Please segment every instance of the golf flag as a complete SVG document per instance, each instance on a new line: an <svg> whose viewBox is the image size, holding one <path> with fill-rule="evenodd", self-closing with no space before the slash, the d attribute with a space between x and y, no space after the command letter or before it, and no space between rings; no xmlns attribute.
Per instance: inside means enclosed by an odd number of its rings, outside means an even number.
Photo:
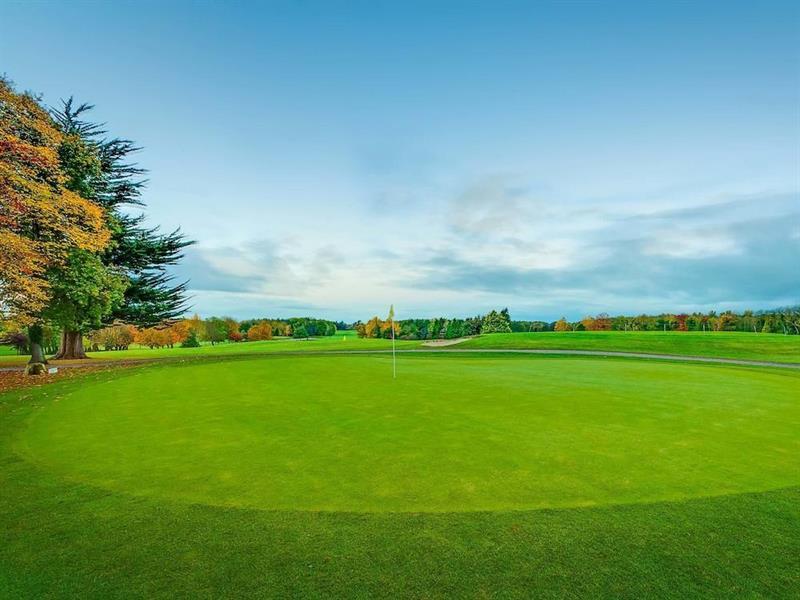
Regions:
<svg viewBox="0 0 800 600"><path fill-rule="evenodd" d="M393 304L391 304L387 320L389 320L390 324L392 344L393 370L393 378L396 378L396 357L395 342L394 317L394 309Z"/></svg>

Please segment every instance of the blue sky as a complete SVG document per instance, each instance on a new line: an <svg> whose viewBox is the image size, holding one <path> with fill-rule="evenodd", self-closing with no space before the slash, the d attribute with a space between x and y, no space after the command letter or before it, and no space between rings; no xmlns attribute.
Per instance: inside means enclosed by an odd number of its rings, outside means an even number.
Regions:
<svg viewBox="0 0 800 600"><path fill-rule="evenodd" d="M395 303L398 316L465 315L508 305L516 318L578 317L587 313L770 307L800 302L800 11L791 3L714 3L304 2L264 3L0 3L0 68L23 89L39 92L50 105L69 95L96 104L95 117L145 147L137 159L151 171L146 198L150 222L182 229L197 242L176 275L191 279L194 308L201 313L251 316L312 314L343 319L366 318Z"/></svg>

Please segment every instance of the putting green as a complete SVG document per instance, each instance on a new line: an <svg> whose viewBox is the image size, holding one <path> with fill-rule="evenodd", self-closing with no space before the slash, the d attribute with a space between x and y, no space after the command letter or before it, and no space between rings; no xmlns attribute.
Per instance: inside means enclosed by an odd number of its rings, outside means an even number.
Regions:
<svg viewBox="0 0 800 600"><path fill-rule="evenodd" d="M24 457L62 477L119 492L194 503L278 510L383 511L464 511L526 509L657 501L775 489L800 483L800 403L797 374L765 370L636 360L509 357L402 357L397 380L392 380L390 358L363 356L280 357L142 369L105 382L88 383L39 407L15 441L15 450Z"/></svg>

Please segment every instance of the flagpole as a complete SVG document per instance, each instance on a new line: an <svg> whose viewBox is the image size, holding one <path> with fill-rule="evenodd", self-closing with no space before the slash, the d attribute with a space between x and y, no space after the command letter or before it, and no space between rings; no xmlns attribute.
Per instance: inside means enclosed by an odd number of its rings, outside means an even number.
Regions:
<svg viewBox="0 0 800 600"><path fill-rule="evenodd" d="M397 379L396 378L396 362L395 339L395 334L393 320L393 315L392 317L391 323L392 339L393 364L393 378Z"/></svg>
<svg viewBox="0 0 800 600"><path fill-rule="evenodd" d="M389 313L387 318L390 322L391 331L392 347L393 369L393 378L396 379L396 358L395 341L394 318L394 308L393 303L390 307Z"/></svg>

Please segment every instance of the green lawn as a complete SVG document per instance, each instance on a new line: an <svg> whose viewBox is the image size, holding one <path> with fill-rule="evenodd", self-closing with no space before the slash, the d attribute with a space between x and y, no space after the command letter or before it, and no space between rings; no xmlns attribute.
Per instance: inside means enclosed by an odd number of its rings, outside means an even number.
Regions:
<svg viewBox="0 0 800 600"><path fill-rule="evenodd" d="M403 355L394 381L388 356L281 356L232 361L161 365L98 375L0 395L0 596L156 597L285 596L302 597L583 596L789 596L798 589L800 530L800 373L763 369L619 359Z"/></svg>
<svg viewBox="0 0 800 600"><path fill-rule="evenodd" d="M17 354L17 351L13 347L0 345L0 359L4 358L8 356L13 356Z"/></svg>
<svg viewBox="0 0 800 600"><path fill-rule="evenodd" d="M461 343L455 348L494 349L571 349L655 353L689 356L714 357L800 363L800 336L737 332L625 332L617 331L599 332L579 331L575 332L553 332L494 334L484 335Z"/></svg>
<svg viewBox="0 0 800 600"><path fill-rule="evenodd" d="M655 353L690 356L733 358L793 363L800 363L800 336L786 336L778 334L756 334L733 332L573 332L564 333L542 332L535 333L491 334L464 341L446 349L573 349ZM359 339L353 331L339 331L335 336L305 340L284 339L256 342L205 344L198 348L169 348L153 349L135 346L126 351L90 352L90 357L106 361L172 358L205 358L269 354L285 352L362 351L391 350L391 341L380 339ZM9 348L7 353L0 352L0 367L19 366L27 362L28 356L18 356ZM420 341L396 340L396 347L401 350L424 349Z"/></svg>

